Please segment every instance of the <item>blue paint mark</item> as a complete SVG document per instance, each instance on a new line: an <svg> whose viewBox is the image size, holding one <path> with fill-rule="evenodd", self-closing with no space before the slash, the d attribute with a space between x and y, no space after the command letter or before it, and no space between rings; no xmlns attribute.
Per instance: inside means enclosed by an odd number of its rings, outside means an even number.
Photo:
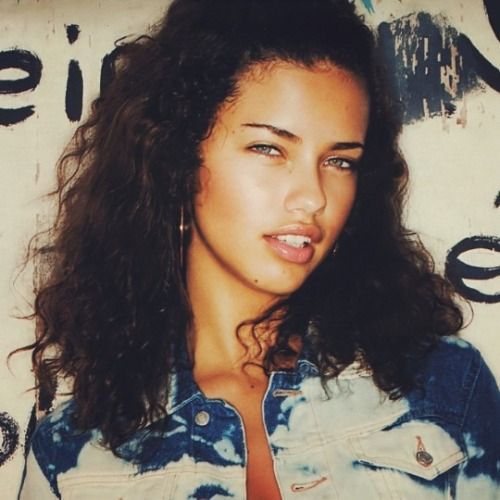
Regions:
<svg viewBox="0 0 500 500"><path fill-rule="evenodd" d="M452 116L456 108L454 101L461 99L467 93L480 87L479 75L490 85L498 81L498 77L472 50L464 40L464 36L441 19L424 12L419 12L388 22L381 23L378 28L381 45L387 57L388 74L393 76L394 93L401 103L402 114L404 122L408 123L438 115ZM447 72L446 80L442 81L443 71Z"/></svg>
<svg viewBox="0 0 500 500"><path fill-rule="evenodd" d="M368 11L370 13L374 13L375 11L375 10L371 1L372 0L362 0L363 3L365 7Z"/></svg>

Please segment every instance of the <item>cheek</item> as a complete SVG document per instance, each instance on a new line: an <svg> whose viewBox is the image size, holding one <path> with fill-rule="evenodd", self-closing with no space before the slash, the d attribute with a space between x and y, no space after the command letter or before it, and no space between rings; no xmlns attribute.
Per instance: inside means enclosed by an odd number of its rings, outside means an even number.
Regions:
<svg viewBox="0 0 500 500"><path fill-rule="evenodd" d="M262 219L262 212L269 210L270 197L266 189L251 173L246 173L240 164L238 170L231 165L223 168L210 170L204 167L200 173L200 190L195 199L195 211L198 218L207 219L219 218L219 222L226 224L233 220L243 225L252 221Z"/></svg>
<svg viewBox="0 0 500 500"><path fill-rule="evenodd" d="M347 219L354 205L357 193L357 178L355 177L346 190L344 194L343 204L345 212L344 216Z"/></svg>
<svg viewBox="0 0 500 500"><path fill-rule="evenodd" d="M350 177L345 179L342 179L335 183L328 196L328 213L333 222L339 224L343 224L348 217L355 201L357 189L357 181L356 177Z"/></svg>

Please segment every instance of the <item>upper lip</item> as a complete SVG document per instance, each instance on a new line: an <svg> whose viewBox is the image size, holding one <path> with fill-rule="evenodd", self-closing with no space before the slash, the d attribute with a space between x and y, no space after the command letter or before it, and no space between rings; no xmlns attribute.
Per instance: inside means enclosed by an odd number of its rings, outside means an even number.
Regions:
<svg viewBox="0 0 500 500"><path fill-rule="evenodd" d="M293 235L308 237L310 238L312 243L317 243L321 240L323 235L321 229L317 225L311 224L299 224L292 224L280 227L278 229L266 234L266 236Z"/></svg>

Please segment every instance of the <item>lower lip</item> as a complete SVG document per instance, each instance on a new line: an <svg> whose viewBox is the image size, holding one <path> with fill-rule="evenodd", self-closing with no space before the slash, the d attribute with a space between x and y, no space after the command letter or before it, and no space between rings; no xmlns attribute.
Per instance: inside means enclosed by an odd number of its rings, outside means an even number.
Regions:
<svg viewBox="0 0 500 500"><path fill-rule="evenodd" d="M314 253L314 248L310 245L298 248L272 237L266 236L264 238L277 255L278 255L283 259L289 262L300 264L305 264L311 261Z"/></svg>

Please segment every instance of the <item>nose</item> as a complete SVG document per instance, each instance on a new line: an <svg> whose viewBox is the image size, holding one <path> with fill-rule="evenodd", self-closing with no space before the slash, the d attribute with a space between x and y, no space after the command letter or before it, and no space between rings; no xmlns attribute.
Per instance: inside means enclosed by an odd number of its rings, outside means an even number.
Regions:
<svg viewBox="0 0 500 500"><path fill-rule="evenodd" d="M285 207L288 212L302 212L313 215L322 212L326 205L326 198L320 171L316 165L312 166L301 165L291 168L289 172L289 182L287 194L285 200Z"/></svg>

